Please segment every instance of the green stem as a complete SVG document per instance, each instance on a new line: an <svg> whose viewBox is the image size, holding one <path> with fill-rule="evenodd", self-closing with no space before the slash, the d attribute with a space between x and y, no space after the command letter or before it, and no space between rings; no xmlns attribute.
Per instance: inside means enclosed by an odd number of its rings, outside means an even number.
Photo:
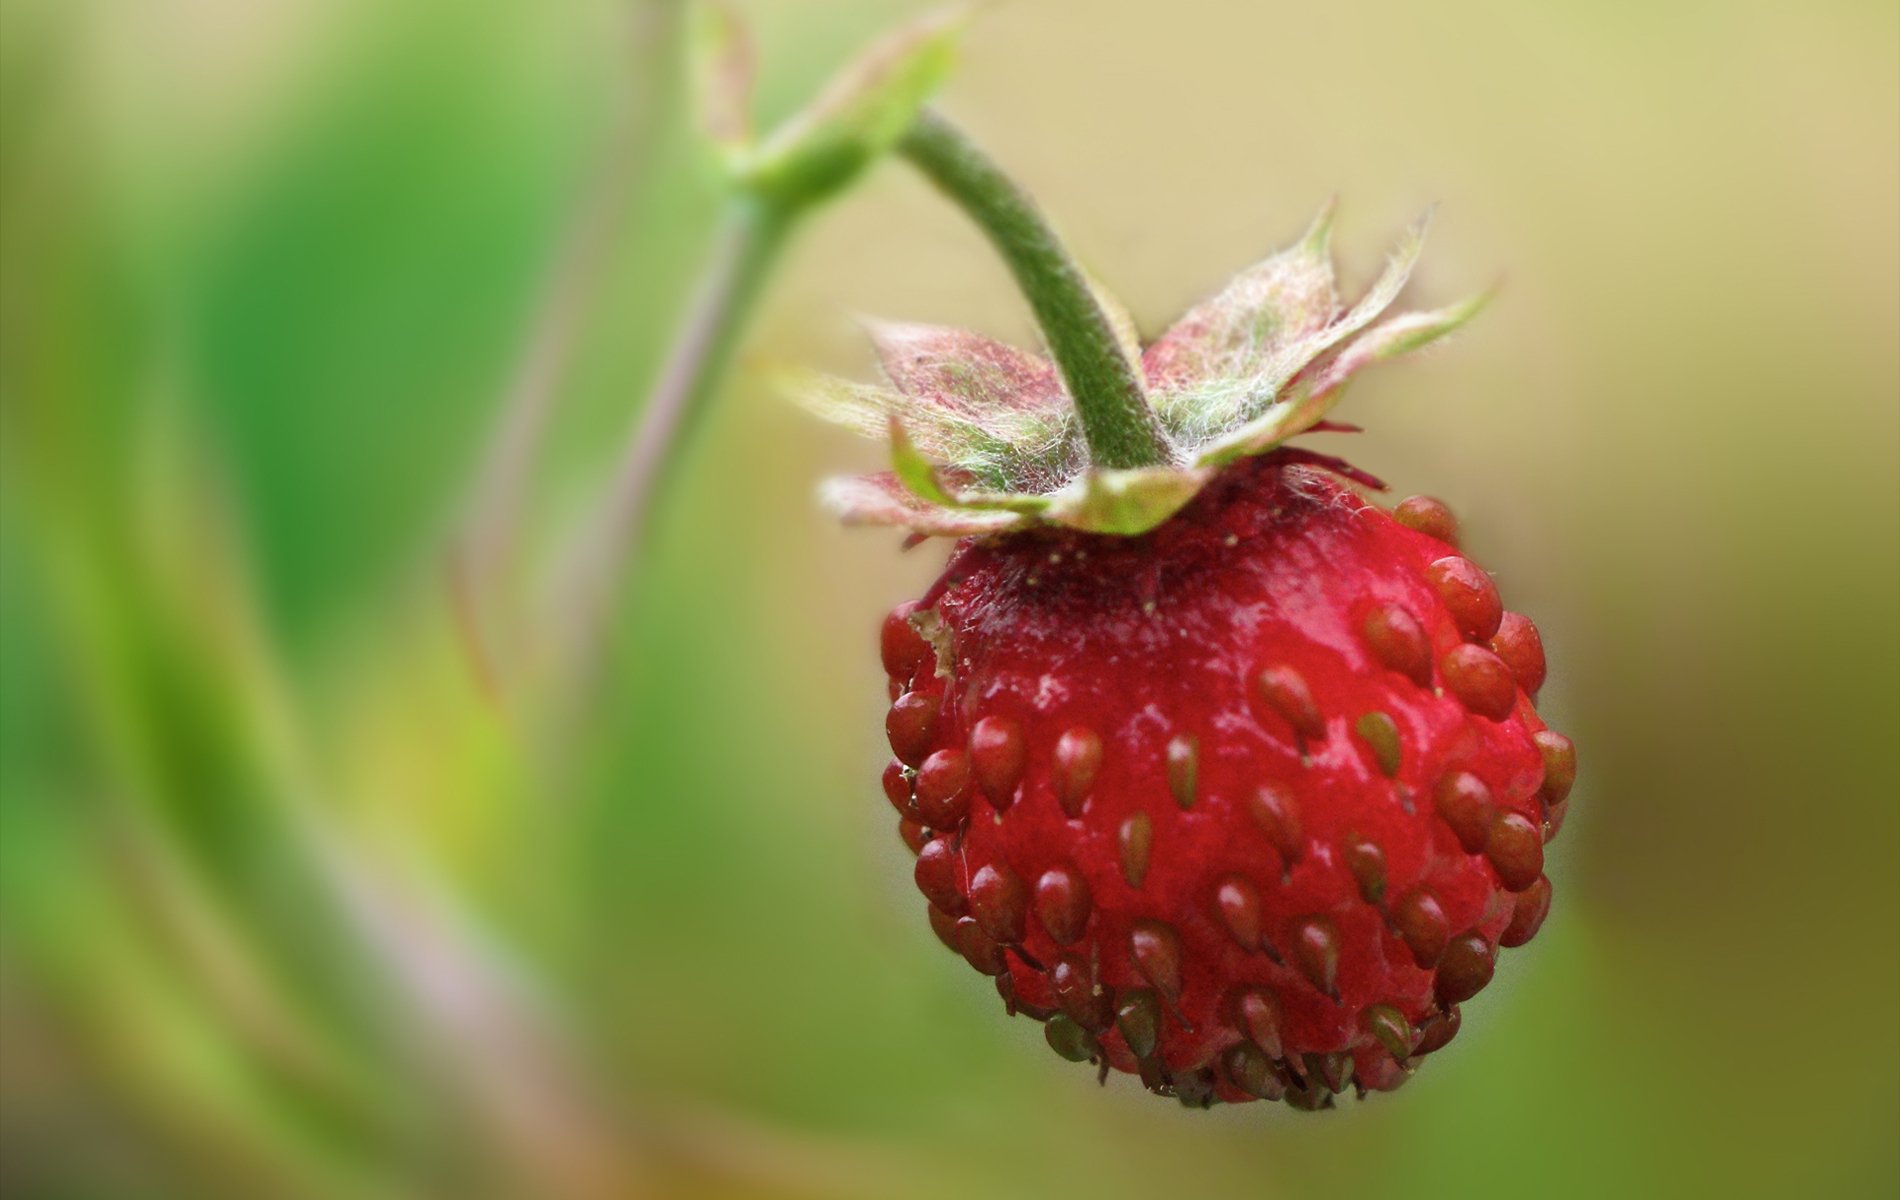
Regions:
<svg viewBox="0 0 1900 1200"><path fill-rule="evenodd" d="M510 660L520 648L508 623L519 597L509 587L517 581L534 470L543 452L580 345L581 336L604 288L628 216L630 195L648 166L665 86L665 58L677 39L680 16L675 0L637 0L629 6L627 75L590 176L558 233L539 297L524 326L511 379L502 398L449 555L451 597L476 675L491 689L518 664Z"/></svg>
<svg viewBox="0 0 1900 1200"><path fill-rule="evenodd" d="M680 448L722 380L751 311L782 245L793 218L777 206L742 194L729 201L697 291L650 398L628 439L605 503L592 527L584 532L577 557L563 579L557 601L565 634L582 640L571 648L587 655L603 630L613 595L644 542L655 504L677 464Z"/></svg>
<svg viewBox="0 0 1900 1200"><path fill-rule="evenodd" d="M1005 260L1029 302L1079 414L1093 462L1104 467L1129 468L1163 465L1172 458L1167 438L1147 399L1135 364L1130 362L1085 277L1030 197L957 128L935 112L923 111L900 144L901 152L981 228Z"/></svg>

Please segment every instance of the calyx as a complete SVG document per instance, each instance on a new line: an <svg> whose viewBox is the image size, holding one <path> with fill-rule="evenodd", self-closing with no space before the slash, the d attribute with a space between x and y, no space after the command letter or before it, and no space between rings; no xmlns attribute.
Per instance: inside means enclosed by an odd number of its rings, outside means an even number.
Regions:
<svg viewBox="0 0 1900 1200"><path fill-rule="evenodd" d="M1435 311L1404 313L1380 319L1405 286L1422 247L1428 216L1408 229L1369 291L1348 308L1338 295L1329 249L1333 207L1325 207L1299 241L1239 275L1217 294L1196 306L1143 349L1122 306L1098 287L1097 295L1168 439L1168 463L1116 470L1091 463L1074 399L1049 360L964 329L878 322L869 327L887 381L878 385L809 374L794 380L794 393L812 411L867 435L891 440L891 470L827 481L823 498L848 523L898 526L926 536L981 536L1048 524L1122 536L1142 533L1169 519L1227 464L1273 450L1322 421L1353 374L1370 365L1428 344L1460 326L1482 307L1487 295Z"/></svg>

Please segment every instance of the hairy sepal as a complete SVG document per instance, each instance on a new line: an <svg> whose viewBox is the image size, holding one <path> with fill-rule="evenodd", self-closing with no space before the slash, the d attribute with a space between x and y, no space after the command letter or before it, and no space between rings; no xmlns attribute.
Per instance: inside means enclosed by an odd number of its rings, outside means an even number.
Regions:
<svg viewBox="0 0 1900 1200"><path fill-rule="evenodd" d="M1170 467L1089 470L1058 493L1042 516L1048 522L1095 533L1134 535L1153 529L1184 507L1213 475L1211 471Z"/></svg>
<svg viewBox="0 0 1900 1200"><path fill-rule="evenodd" d="M1333 211L1329 203L1295 244L1243 273L1215 296L1195 306L1142 353L1125 309L1096 284L1129 361L1138 364L1172 445L1171 465L1113 470L1089 464L1074 411L1059 375L1047 360L970 332L927 325L870 324L889 387L807 376L796 390L808 408L868 435L890 437L894 469L854 487L834 484L826 495L849 522L901 525L923 535L966 535L1003 532L1043 524L1125 536L1146 533L1179 511L1221 468L1241 458L1266 453L1322 422L1349 379L1363 368L1433 342L1462 325L1488 301L1489 293L1458 305L1379 320L1404 288L1421 253L1430 213L1408 227L1376 281L1350 309L1341 306L1329 251ZM892 486L908 493L901 502L888 494Z"/></svg>
<svg viewBox="0 0 1900 1200"><path fill-rule="evenodd" d="M846 524L901 527L923 536L964 537L1000 533L1023 527L1027 522L1013 513L958 509L929 503L912 493L893 471L866 475L837 477L826 481L820 488L820 501Z"/></svg>
<svg viewBox="0 0 1900 1200"><path fill-rule="evenodd" d="M893 420L901 424L918 450L948 471L984 490L1031 495L1058 489L1087 465L1079 424L1053 366L1044 359L970 331L929 325L866 321L889 385L866 384L793 368L779 373L780 388L812 413L874 439L888 434Z"/></svg>
<svg viewBox="0 0 1900 1200"><path fill-rule="evenodd" d="M1198 467L1215 467L1270 450L1319 423L1336 402L1349 377L1369 365L1420 348L1451 333L1477 313L1491 297L1490 291L1456 305L1428 312L1404 314L1374 328L1296 382L1261 415L1238 428L1199 447L1194 460Z"/></svg>
<svg viewBox="0 0 1900 1200"><path fill-rule="evenodd" d="M917 450L899 419L891 418L889 429L894 476L917 498L940 509L1016 514L1024 524L1046 523L1098 533L1132 535L1154 528L1184 506L1204 485L1211 472L1170 467L1118 469L1090 468L1051 496L966 489L945 480L935 464Z"/></svg>

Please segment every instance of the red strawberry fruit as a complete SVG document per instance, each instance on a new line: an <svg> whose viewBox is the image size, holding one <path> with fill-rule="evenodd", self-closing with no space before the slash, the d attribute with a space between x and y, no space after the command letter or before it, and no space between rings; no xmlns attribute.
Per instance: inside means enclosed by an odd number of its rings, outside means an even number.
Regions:
<svg viewBox="0 0 1900 1200"><path fill-rule="evenodd" d="M893 436L896 471L833 487L846 518L960 537L942 576L919 601L896 608L881 632L892 697L885 783L937 936L996 984L1008 1009L1040 1019L1060 1056L1138 1075L1149 1088L1196 1105L1270 1098L1311 1110L1345 1091L1392 1090L1457 1033L1460 1005L1490 982L1500 950L1529 941L1551 904L1543 848L1561 824L1576 764L1570 740L1545 728L1533 705L1547 668L1535 626L1504 608L1491 578L1458 551L1456 523L1442 503L1418 496L1386 512L1362 494L1377 482L1339 461L1283 444L1316 425L1355 369L1448 332L1475 306L1373 321L1401 288L1420 244L1415 230L1364 302L1343 311L1334 295L1324 216L1298 245L1248 272L1145 350L1125 348L1168 441L1169 464L1120 470L1093 465L1056 368L973 334L908 326L876 330L891 389L832 383L818 397L828 413Z"/></svg>

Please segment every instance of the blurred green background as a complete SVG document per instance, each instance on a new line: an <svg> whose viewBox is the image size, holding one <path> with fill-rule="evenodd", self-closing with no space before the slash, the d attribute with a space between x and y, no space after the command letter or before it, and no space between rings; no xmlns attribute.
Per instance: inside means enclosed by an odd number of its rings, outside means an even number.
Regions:
<svg viewBox="0 0 1900 1200"><path fill-rule="evenodd" d="M1449 349L1361 383L1341 413L1370 427L1350 452L1399 490L1445 495L1509 600L1539 620L1555 663L1545 709L1581 746L1583 778L1551 871L1559 900L1545 931L1468 1010L1461 1040L1400 1093L1317 1118L1268 1106L1189 1113L1060 1061L928 932L882 797L876 618L932 577L942 550L834 528L807 500L821 473L873 464L877 452L793 413L762 379L773 361L869 373L850 312L968 324L1026 342L1029 319L978 236L903 166L888 163L800 230L728 387L687 457L585 706L549 710L474 659L449 554L509 394L541 387L559 406L517 514L523 552L496 569L506 588L538 573L611 466L702 256L717 191L679 98L674 4L642 1L8 0L0 8L1 249L0 1188L18 1197L1243 1196L1896 1195L1900 1181L1900 9L1885 0L1326 4L1014 0L980 19L942 103L1027 182L1150 333L1340 194L1345 269L1364 281L1401 223L1433 199L1443 207L1414 296L1443 303L1505 275L1503 298ZM767 116L790 109L870 34L917 9L891 0L753 2Z"/></svg>

